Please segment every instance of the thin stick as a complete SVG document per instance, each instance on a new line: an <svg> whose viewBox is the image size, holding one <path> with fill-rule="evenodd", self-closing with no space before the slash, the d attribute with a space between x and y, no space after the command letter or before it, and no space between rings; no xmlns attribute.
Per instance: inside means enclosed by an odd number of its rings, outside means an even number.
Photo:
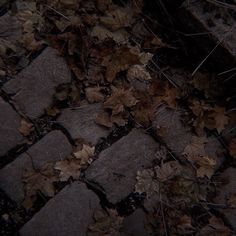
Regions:
<svg viewBox="0 0 236 236"><path fill-rule="evenodd" d="M236 70L236 67L233 68L225 71L224 71L218 74L218 76L223 75Z"/></svg>
<svg viewBox="0 0 236 236"><path fill-rule="evenodd" d="M211 51L201 62L196 68L193 72L192 75L193 77L199 69L206 61L210 56L216 49L221 43L223 41L219 41L217 44Z"/></svg>
<svg viewBox="0 0 236 236"><path fill-rule="evenodd" d="M46 7L58 14L67 20L70 21L70 19L66 16L60 12L48 5L45 5Z"/></svg>

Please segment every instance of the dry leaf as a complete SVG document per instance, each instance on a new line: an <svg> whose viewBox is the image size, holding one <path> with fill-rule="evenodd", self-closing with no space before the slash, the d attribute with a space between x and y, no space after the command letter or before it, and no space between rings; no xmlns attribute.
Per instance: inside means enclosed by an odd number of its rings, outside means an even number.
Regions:
<svg viewBox="0 0 236 236"><path fill-rule="evenodd" d="M123 112L126 106L127 107L132 107L137 104L138 100L134 97L131 90L117 89L114 88L112 95L104 102L104 108L108 108L112 110L112 114L115 115Z"/></svg>
<svg viewBox="0 0 236 236"><path fill-rule="evenodd" d="M104 126L108 128L111 128L113 125L112 121L111 123L110 115L106 112L101 112L97 114L96 119L96 123L100 125Z"/></svg>
<svg viewBox="0 0 236 236"><path fill-rule="evenodd" d="M209 112L206 119L205 120L205 127L206 127L210 129L217 129L218 133L221 133L224 129L226 125L227 125L229 121L229 117L227 115L226 117L225 108L223 107L216 107L212 110L214 111Z"/></svg>
<svg viewBox="0 0 236 236"><path fill-rule="evenodd" d="M87 233L88 236L120 236L120 230L122 226L123 221L123 217L120 217L115 209L106 209L106 211L104 210L99 210L95 212L94 217L94 223L90 225L89 225Z"/></svg>
<svg viewBox="0 0 236 236"><path fill-rule="evenodd" d="M155 179L155 175L152 169L145 169L147 170L138 171L137 174L136 179L137 181L135 187L135 192L142 193L146 193L147 197L148 198L149 198L155 194L157 194L159 191L159 182Z"/></svg>
<svg viewBox="0 0 236 236"><path fill-rule="evenodd" d="M46 196L51 197L53 197L55 193L54 182L58 181L58 177L55 173L51 164L45 164L40 170L36 170L32 168L30 169L26 169L26 170L23 174L22 181L24 184L25 197L23 205L28 208L32 207L33 204L36 199L38 192L40 192Z"/></svg>
<svg viewBox="0 0 236 236"><path fill-rule="evenodd" d="M21 125L19 129L20 133L21 133L25 136L28 136L31 132L33 128L33 124L29 122L24 119L21 120Z"/></svg>
<svg viewBox="0 0 236 236"><path fill-rule="evenodd" d="M134 21L133 14L134 13L132 8L126 7L125 8L121 7L116 7L115 9L109 12L108 12L106 16L100 17L100 21L104 26L113 31L119 30L121 28L127 27L131 25L133 22Z"/></svg>
<svg viewBox="0 0 236 236"><path fill-rule="evenodd" d="M73 153L76 158L80 160L80 164L82 165L86 165L91 163L92 161L92 157L94 157L95 153L95 147L92 147L85 144L83 144L82 148L83 149Z"/></svg>
<svg viewBox="0 0 236 236"><path fill-rule="evenodd" d="M135 54L131 52L130 48L126 47L122 47L117 49L112 53L110 54L103 60L102 65L107 67L106 73L106 77L107 81L112 82L115 78L117 73L121 71L127 70L131 65L138 64L140 63L140 59L139 55Z"/></svg>
<svg viewBox="0 0 236 236"><path fill-rule="evenodd" d="M72 159L67 159L60 161L59 161L55 164L54 169L55 169L61 172L60 173L59 175L60 181L66 181L71 177L76 180L79 179L80 176L81 164L80 160L71 158Z"/></svg>
<svg viewBox="0 0 236 236"><path fill-rule="evenodd" d="M101 88L97 87L93 88L86 88L86 94L87 100L91 103L102 102L104 100L104 96L102 92L101 93Z"/></svg>
<svg viewBox="0 0 236 236"><path fill-rule="evenodd" d="M156 168L155 166L155 172L158 179L159 180L162 182L166 181L174 177L180 173L181 168L177 161L172 161L165 163L160 166L162 167L157 166Z"/></svg>
<svg viewBox="0 0 236 236"><path fill-rule="evenodd" d="M216 162L216 161L206 156L203 156L201 157L196 161L199 167L197 170L197 177L203 177L207 176L210 179L214 173L215 172Z"/></svg>
<svg viewBox="0 0 236 236"><path fill-rule="evenodd" d="M91 33L91 36L99 39L99 41L103 41L110 38L113 39L116 43L120 44L122 43L126 43L129 37L129 33L126 30L122 29L118 30L114 32L109 31L109 30L102 26L98 25L97 25L92 29Z"/></svg>
<svg viewBox="0 0 236 236"><path fill-rule="evenodd" d="M127 78L130 80L134 79L138 79L142 81L150 80L152 79L149 73L144 66L140 65L134 65L130 67L127 73Z"/></svg>

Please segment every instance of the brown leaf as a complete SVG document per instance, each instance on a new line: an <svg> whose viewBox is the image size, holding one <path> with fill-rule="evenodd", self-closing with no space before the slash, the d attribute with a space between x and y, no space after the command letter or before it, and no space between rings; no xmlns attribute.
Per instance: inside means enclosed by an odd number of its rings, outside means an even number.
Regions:
<svg viewBox="0 0 236 236"><path fill-rule="evenodd" d="M28 136L31 132L33 129L33 124L29 122L24 119L21 120L21 125L19 129L20 133L21 133L25 136Z"/></svg>
<svg viewBox="0 0 236 236"><path fill-rule="evenodd" d="M51 164L45 164L40 170L36 170L32 167L28 169L27 168L23 174L22 181L24 184L25 197L24 201L24 205L29 208L32 207L33 204L36 199L38 192L40 192L46 196L50 197L54 196L55 193L54 182L58 181L58 177L55 173Z"/></svg>
<svg viewBox="0 0 236 236"><path fill-rule="evenodd" d="M60 179L60 181L66 181L71 177L76 180L79 179L80 175L81 165L81 161L76 159L70 158L72 159L67 159L59 161L55 164L54 169L60 171L59 177Z"/></svg>
<svg viewBox="0 0 236 236"><path fill-rule="evenodd" d="M149 73L144 66L140 65L134 65L130 67L127 73L127 76L128 80L137 79L141 80L142 81L150 80L152 79Z"/></svg>
<svg viewBox="0 0 236 236"><path fill-rule="evenodd" d="M226 117L225 108L223 107L215 107L207 116L205 120L205 127L209 128L210 129L217 129L218 133L221 133L224 129L226 125L227 125L229 121L229 117L227 115Z"/></svg>
<svg viewBox="0 0 236 236"><path fill-rule="evenodd" d="M95 212L94 217L94 224L93 222L90 226L89 224L87 235L90 236L120 236L120 232L122 225L123 221L123 217L120 217L115 209L107 209L105 210L99 210Z"/></svg>
<svg viewBox="0 0 236 236"><path fill-rule="evenodd" d="M140 64L140 59L139 55L135 54L131 52L130 48L126 47L122 47L117 49L112 53L111 53L106 57L104 59L102 63L102 65L107 67L106 73L106 77L107 81L112 82L115 78L117 73L121 71L127 70L129 67L130 66L136 64Z"/></svg>
<svg viewBox="0 0 236 236"><path fill-rule="evenodd" d="M157 166L155 169L156 175L159 181L160 180L162 182L166 181L174 177L180 173L181 168L178 162L176 161L172 161L165 163L160 166L162 167Z"/></svg>
<svg viewBox="0 0 236 236"><path fill-rule="evenodd" d="M159 191L159 182L155 179L155 175L152 169L145 169L147 170L138 171L137 174L136 179L137 181L135 187L135 191L141 194L146 192L147 198L149 198L155 194L157 194Z"/></svg>
<svg viewBox="0 0 236 236"><path fill-rule="evenodd" d="M126 106L127 107L133 107L138 101L133 95L131 90L119 89L114 88L112 95L104 102L104 108L108 108L112 110L112 114L115 115L123 112Z"/></svg>
<svg viewBox="0 0 236 236"><path fill-rule="evenodd" d="M77 151L73 153L76 158L80 160L80 164L82 165L86 165L91 163L92 161L92 157L94 157L95 153L95 147L92 147L88 145L84 144L83 143L82 150Z"/></svg>
<svg viewBox="0 0 236 236"><path fill-rule="evenodd" d="M119 29L130 26L134 21L134 17L133 19L134 14L133 9L129 7L116 7L115 9L108 12L106 16L100 17L100 21L104 26L113 31L119 30Z"/></svg>
<svg viewBox="0 0 236 236"><path fill-rule="evenodd" d="M93 88L86 88L86 95L87 99L89 102L90 103L102 102L103 101L105 96L103 94L101 91L101 88L97 87Z"/></svg>
<svg viewBox="0 0 236 236"><path fill-rule="evenodd" d="M101 112L97 114L96 119L96 123L100 125L104 126L108 128L111 128L113 125L112 121L111 123L110 115L106 112Z"/></svg>

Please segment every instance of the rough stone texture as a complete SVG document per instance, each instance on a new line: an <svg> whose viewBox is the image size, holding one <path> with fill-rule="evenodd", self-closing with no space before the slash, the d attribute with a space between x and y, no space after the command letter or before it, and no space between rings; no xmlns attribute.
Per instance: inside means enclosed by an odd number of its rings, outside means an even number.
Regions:
<svg viewBox="0 0 236 236"><path fill-rule="evenodd" d="M184 3L183 8L189 13L190 17L188 20L192 18L196 23L196 29L204 29L204 31L198 31L201 32L208 32L213 39L216 43L223 40L222 45L228 52L230 54L234 57L236 57L236 47L235 43L236 39L236 22L234 18L230 13L229 9L227 9L221 6L218 6L212 3L208 3L200 1L194 1L192 0ZM235 9L235 4L234 7Z"/></svg>
<svg viewBox="0 0 236 236"><path fill-rule="evenodd" d="M67 139L60 131L53 131L47 135L32 147L26 152L19 156L17 159L0 170L0 188L4 190L8 196L14 200L18 203L22 202L24 198L24 192L22 180L22 176L26 168L29 168L33 165L36 169L41 167L48 162L52 162L53 163L64 158L68 157L72 150L72 148Z"/></svg>
<svg viewBox="0 0 236 236"><path fill-rule="evenodd" d="M143 210L139 209L137 209L134 213L124 219L123 226L121 232L122 232L121 235L124 236L147 236L149 235L146 229L145 230L145 225L147 221L146 219L146 215Z"/></svg>
<svg viewBox="0 0 236 236"><path fill-rule="evenodd" d="M216 198L214 199L214 203L226 206L226 208L220 210L227 220L230 223L234 230L236 230L236 208L234 202L235 202L236 190L236 168L228 168L218 177L217 182L218 182L222 183L218 190L220 190L219 191ZM230 199L233 204L231 204L235 206L230 206Z"/></svg>
<svg viewBox="0 0 236 236"><path fill-rule="evenodd" d="M0 113L1 111L0 120L0 138L1 136L0 143L0 156L2 156L6 154L9 150L13 148L22 141L23 141L23 137L20 133L19 131L21 118L20 117L13 109L10 105L5 102L4 102L2 98L0 98Z"/></svg>
<svg viewBox="0 0 236 236"><path fill-rule="evenodd" d="M184 151L185 147L191 143L193 134L190 127L184 124L184 122L182 119L182 115L186 112L183 110L175 110L168 108L165 106L160 106L157 110L153 124L154 130L156 128L157 134L170 150L171 152L179 158L181 158ZM207 138L205 145L205 150L209 157L213 158L216 162L216 168L217 170L224 160L224 150L217 138L212 136Z"/></svg>
<svg viewBox="0 0 236 236"><path fill-rule="evenodd" d="M15 16L12 16L8 13L6 13L6 14L0 17L0 31L1 39L3 39L9 42L14 43L18 40L19 40L22 34L22 26Z"/></svg>
<svg viewBox="0 0 236 236"><path fill-rule="evenodd" d="M108 135L109 131L103 127L95 123L95 120L98 113L101 109L101 104L92 104L88 105L84 105L74 110L70 109L65 109L62 113L60 117L58 118L58 122L65 128L67 129L73 139L82 139L87 142L93 144L91 145L96 145L98 142L100 138L105 137Z"/></svg>
<svg viewBox="0 0 236 236"><path fill-rule="evenodd" d="M80 183L75 182L70 186L65 187L58 195L49 201L43 209L33 217L30 221L26 223L20 231L22 236L86 236L87 227L93 223L93 216L94 212L100 208L99 203L99 199L92 191L87 189L85 185Z"/></svg>
<svg viewBox="0 0 236 236"><path fill-rule="evenodd" d="M44 113L44 109L50 106L55 89L59 84L67 83L70 82L71 76L70 72L63 58L62 58L57 55L57 51L51 48L46 48L28 67L24 69L17 75L15 79L11 80L3 86L3 89L7 94L12 95L12 99L17 109L29 117L33 119L38 117Z"/></svg>
<svg viewBox="0 0 236 236"><path fill-rule="evenodd" d="M159 144L152 139L151 136L144 134L141 130L134 129L126 136L122 138L110 147L100 153L99 158L94 162L91 165L86 171L86 177L89 182L102 190L106 194L107 198L110 202L115 204L129 195L133 191L136 181L136 177L137 171L151 166L152 162L155 158L156 151L160 150L159 149Z"/></svg>
<svg viewBox="0 0 236 236"><path fill-rule="evenodd" d="M192 134L189 127L184 125L182 121L182 113L184 113L179 110L176 110L170 109L165 106L162 106L157 109L155 116L154 122L153 123L153 127L157 130L157 134L164 142L167 146L176 156L180 157L182 154L186 146L191 143L192 135Z"/></svg>

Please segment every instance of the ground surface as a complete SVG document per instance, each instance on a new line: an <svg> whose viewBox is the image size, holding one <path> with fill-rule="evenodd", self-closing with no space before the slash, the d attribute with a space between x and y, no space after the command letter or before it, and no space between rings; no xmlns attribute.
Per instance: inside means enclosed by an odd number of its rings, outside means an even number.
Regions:
<svg viewBox="0 0 236 236"><path fill-rule="evenodd" d="M59 1L24 1L18 0L10 4L6 1L0 1L1 10L0 25L0 206L0 235L76 236L80 235L99 236L108 235L112 236L181 235L234 235L236 231L236 153L234 96L227 83L234 78L235 68L229 68L222 63L213 71L188 52L200 45L184 46L189 44L182 35L163 26L142 1L131 1L127 2L106 0L88 1L63 0ZM194 18L192 26L209 34L209 44L215 43L221 50L215 52L217 57L221 55L230 60L235 59L234 22L235 4L216 2L200 5L189 1L182 7ZM209 22L217 8L221 14L213 27ZM226 36L222 40L222 33L228 30ZM209 46L204 44L202 48L207 51ZM223 65L224 71L218 71Z"/></svg>

